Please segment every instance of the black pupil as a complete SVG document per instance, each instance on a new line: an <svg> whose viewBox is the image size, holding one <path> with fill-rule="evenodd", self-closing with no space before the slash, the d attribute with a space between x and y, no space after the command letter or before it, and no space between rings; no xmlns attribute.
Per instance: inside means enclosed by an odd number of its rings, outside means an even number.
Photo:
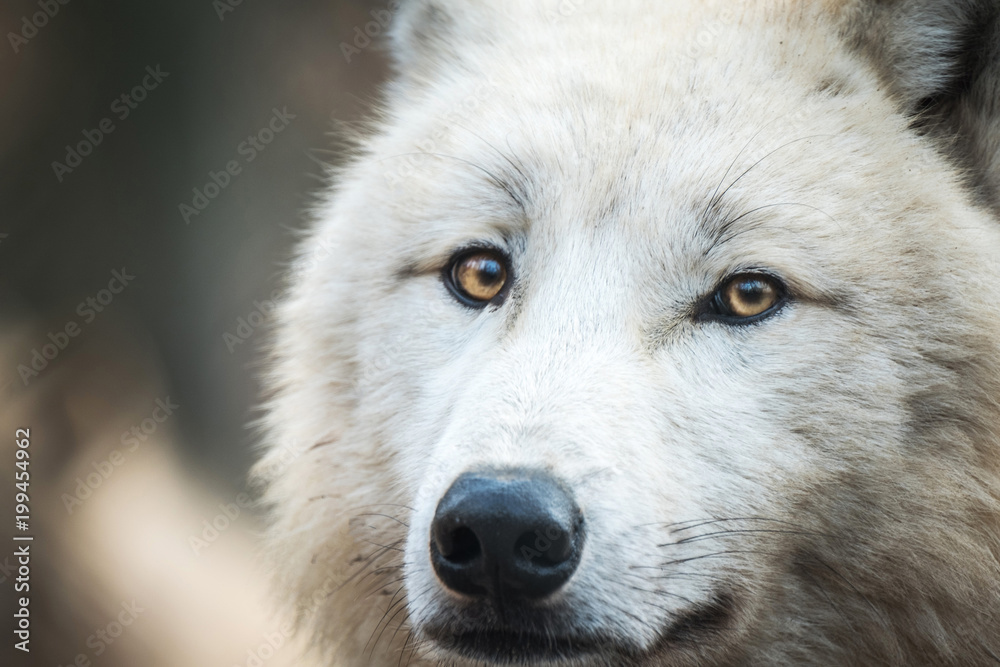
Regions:
<svg viewBox="0 0 1000 667"><path fill-rule="evenodd" d="M500 264L495 260L486 258L478 260L476 268L479 280L483 286L492 286L502 280L503 274L503 269Z"/></svg>
<svg viewBox="0 0 1000 667"><path fill-rule="evenodd" d="M760 280L748 280L741 281L738 285L739 296L740 300L748 304L758 304L765 301L768 291L768 285L764 282Z"/></svg>

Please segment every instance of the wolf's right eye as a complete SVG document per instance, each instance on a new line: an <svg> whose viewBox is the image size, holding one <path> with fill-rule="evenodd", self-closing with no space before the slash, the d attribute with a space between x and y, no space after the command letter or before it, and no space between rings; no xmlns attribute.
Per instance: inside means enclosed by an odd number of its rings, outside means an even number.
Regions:
<svg viewBox="0 0 1000 667"><path fill-rule="evenodd" d="M472 307L483 307L501 295L508 281L507 259L499 253L491 250L476 250L459 255L452 263L446 274L446 283L456 297L463 303Z"/></svg>
<svg viewBox="0 0 1000 667"><path fill-rule="evenodd" d="M779 310L785 301L785 289L781 282L772 276L760 273L744 273L731 278L717 290L711 298L709 316L731 324L746 324L758 321Z"/></svg>

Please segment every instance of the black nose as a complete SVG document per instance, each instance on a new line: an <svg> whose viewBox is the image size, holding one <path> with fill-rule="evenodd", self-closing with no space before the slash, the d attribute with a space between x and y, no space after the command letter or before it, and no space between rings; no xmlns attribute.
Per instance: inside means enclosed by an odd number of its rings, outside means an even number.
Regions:
<svg viewBox="0 0 1000 667"><path fill-rule="evenodd" d="M432 525L431 554L434 569L444 584L454 591L473 596L490 596L501 599L539 599L554 593L570 578L579 561L583 539L583 519L578 507L564 487L545 473L518 471L495 473L467 473L458 478L439 502Z"/></svg>

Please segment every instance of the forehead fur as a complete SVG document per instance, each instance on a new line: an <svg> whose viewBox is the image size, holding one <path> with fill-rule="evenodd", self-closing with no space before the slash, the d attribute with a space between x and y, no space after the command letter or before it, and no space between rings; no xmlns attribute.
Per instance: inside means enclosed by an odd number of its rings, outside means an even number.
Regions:
<svg viewBox="0 0 1000 667"><path fill-rule="evenodd" d="M869 61L845 44L839 18L813 3L580 3L554 13L542 3L518 1L502 7L479 3L412 3L397 28L400 48L415 50L408 72L389 95L405 97L406 104L390 104L386 130L372 142L352 175L387 193L379 202L358 199L357 205L387 218L386 224L364 228L370 244L390 253L402 274L434 269L459 245L481 238L565 239L567 234L596 235L608 224L623 232L619 239L643 240L673 264L713 253L738 236L742 249L796 250L805 289L809 273L836 259L849 272L858 253L900 256L900 244L922 246L921 228L938 229L939 208L965 208L968 198L959 187L961 177L915 134ZM872 189L869 185L890 170L895 187ZM871 239L894 237L896 244L881 248ZM816 236L836 238L833 244L815 244ZM941 187L926 191L928 176ZM442 39L455 48L432 48Z"/></svg>

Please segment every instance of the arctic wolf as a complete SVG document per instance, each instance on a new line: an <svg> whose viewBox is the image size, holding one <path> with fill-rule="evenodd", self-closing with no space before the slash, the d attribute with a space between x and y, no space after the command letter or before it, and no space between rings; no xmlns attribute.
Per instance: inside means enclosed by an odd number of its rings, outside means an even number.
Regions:
<svg viewBox="0 0 1000 667"><path fill-rule="evenodd" d="M1000 8L993 0L675 0L410 0L398 8L390 43L397 70L379 114L322 206L295 266L275 343L267 424L270 449L257 470L273 508L268 554L303 630L334 665L635 665L996 665L1000 658Z"/></svg>

